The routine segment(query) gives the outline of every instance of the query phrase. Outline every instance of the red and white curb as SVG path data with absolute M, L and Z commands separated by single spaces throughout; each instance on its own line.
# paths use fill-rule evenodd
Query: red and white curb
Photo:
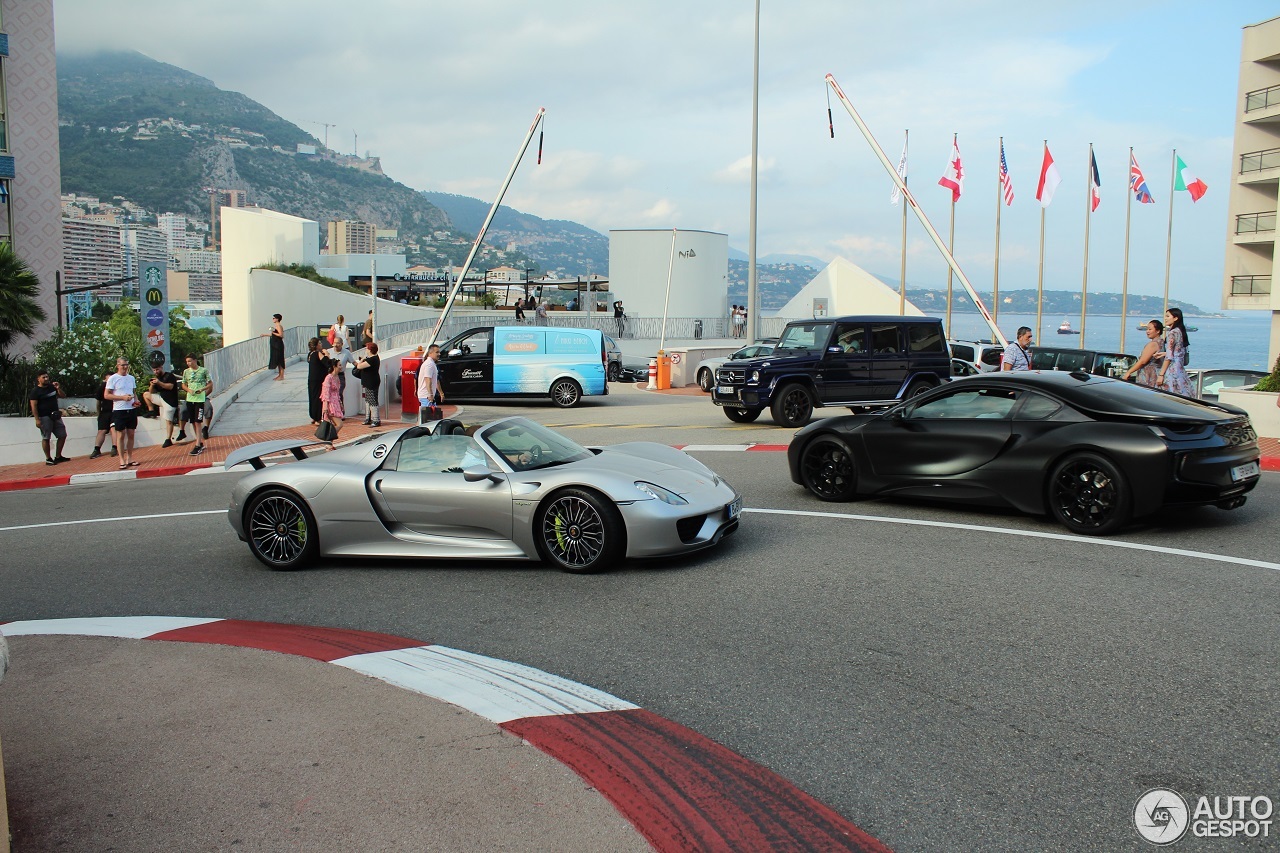
M 656 850 L 815 850 L 888 851 L 884 845 L 777 774 L 680 725 L 603 692 L 530 667 L 410 639 L 362 631 L 224 619 L 144 616 L 14 621 L 0 626 L 6 636 L 73 635 L 219 644 L 286 653 L 335 664 L 463 708 L 486 719 L 567 765 L 615 806 Z

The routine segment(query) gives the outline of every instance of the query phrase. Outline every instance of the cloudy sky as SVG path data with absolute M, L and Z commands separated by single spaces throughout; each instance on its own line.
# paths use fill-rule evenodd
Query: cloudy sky
M 1002 216 L 1001 289 L 1036 286 L 1041 210 L 1033 197 L 1045 138 L 1065 179 L 1046 215 L 1045 287 L 1078 290 L 1082 280 L 1088 144 L 1094 143 L 1104 195 L 1091 225 L 1089 290 L 1119 290 L 1122 275 L 1128 150 L 1131 145 L 1158 203 L 1133 208 L 1130 290 L 1157 295 L 1163 288 L 1172 148 L 1210 188 L 1194 206 L 1185 192 L 1175 197 L 1172 295 L 1213 309 L 1220 300 L 1242 27 L 1274 16 L 1275 3 L 1240 0 L 1162 3 L 1121 0 L 1039 4 L 1001 0 L 868 2 L 761 0 L 759 252 L 848 258 L 870 271 L 898 277 L 901 209 L 889 206 L 890 181 L 849 117 L 832 98 L 836 138 L 828 136 L 825 73 L 833 74 L 895 163 L 906 128 L 910 130 L 909 181 L 923 208 L 945 238 L 950 194 L 938 185 L 955 132 L 968 177 L 956 213 L 956 255 L 975 285 L 989 288 L 993 271 L 998 140 L 1003 135 L 1017 198 Z M 753 11 L 751 0 L 642 0 L 636 3 L 382 0 L 351 4 L 320 0 L 128 0 L 54 0 L 60 52 L 132 48 L 206 77 L 222 88 L 242 92 L 321 138 L 327 121 L 331 148 L 380 155 L 385 173 L 410 186 L 493 199 L 537 108 L 547 108 L 543 163 L 527 158 L 505 200 L 509 205 L 543 217 L 573 219 L 596 229 L 674 227 L 725 232 L 736 249 L 748 246 Z M 919 225 L 909 225 L 908 279 L 917 286 L 945 286 L 946 266 Z

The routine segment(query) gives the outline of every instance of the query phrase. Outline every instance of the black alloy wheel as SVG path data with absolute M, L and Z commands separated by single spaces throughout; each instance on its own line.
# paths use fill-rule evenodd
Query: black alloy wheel
M 610 382 L 617 382 L 621 379 L 622 368 L 620 362 L 609 362 L 607 370 L 607 377 Z
M 724 406 L 722 409 L 725 415 L 732 421 L 736 423 L 748 423 L 753 422 L 758 418 L 761 413 L 762 409 L 747 409 Z
M 245 514 L 245 526 L 250 548 L 255 557 L 272 569 L 282 571 L 295 570 L 313 562 L 318 552 L 318 533 L 314 518 L 305 501 L 292 492 L 281 489 L 269 489 L 254 495 Z
M 625 555 L 625 530 L 623 521 L 615 506 L 595 493 L 584 489 L 568 488 L 552 494 L 535 515 L 535 541 L 541 557 L 568 573 L 593 573 L 612 567 Z
M 1130 488 L 1124 476 L 1110 460 L 1100 455 L 1091 453 L 1078 453 L 1067 457 L 1054 466 L 1048 484 L 1048 498 L 1049 508 L 1054 517 L 1074 533 L 1089 535 L 1105 535 L 1116 531 L 1128 522 L 1132 513 L 1132 501 Z
M 554 405 L 560 408 L 572 408 L 580 403 L 582 396 L 581 387 L 573 379 L 559 379 L 550 387 L 550 396 Z
M 800 462 L 801 477 L 805 486 L 812 494 L 825 501 L 849 501 L 856 497 L 857 471 L 848 446 L 841 440 L 832 436 L 821 436 L 810 443 L 802 452 Z
M 714 385 L 714 376 L 712 371 L 708 368 L 703 368 L 698 372 L 697 381 L 699 386 L 705 392 L 711 392 Z
M 791 428 L 804 426 L 810 421 L 814 407 L 809 391 L 802 385 L 793 383 L 784 386 L 775 394 L 771 407 L 772 417 L 778 425 Z
M 917 380 L 910 385 L 907 390 L 904 399 L 910 399 L 921 395 L 935 387 L 924 381 Z

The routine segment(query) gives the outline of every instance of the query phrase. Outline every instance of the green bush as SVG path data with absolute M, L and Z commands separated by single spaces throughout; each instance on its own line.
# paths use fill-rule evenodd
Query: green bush
M 63 391 L 69 396 L 87 397 L 92 396 L 103 376 L 114 369 L 116 359 L 122 349 L 106 323 L 85 319 L 77 322 L 74 326 L 55 329 L 51 337 L 37 344 L 35 350 L 35 366 L 48 370 L 60 383 Z M 140 335 L 137 355 L 141 355 Z
M 1271 373 L 1257 383 L 1254 390 L 1273 392 L 1280 392 L 1280 357 L 1278 357 Z
M 28 399 L 31 389 L 35 386 L 38 367 L 31 362 L 24 359 L 12 359 L 0 351 L 0 414 L 29 414 L 30 410 Z

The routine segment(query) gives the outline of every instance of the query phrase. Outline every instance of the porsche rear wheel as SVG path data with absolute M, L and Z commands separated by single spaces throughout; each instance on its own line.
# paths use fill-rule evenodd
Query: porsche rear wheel
M 808 390 L 801 384 L 793 383 L 784 386 L 775 394 L 771 407 L 771 413 L 776 423 L 782 426 L 791 428 L 803 426 L 811 419 L 814 407 L 812 398 Z
M 282 571 L 295 570 L 313 562 L 318 553 L 318 532 L 314 518 L 305 501 L 295 494 L 284 489 L 267 489 L 255 495 L 250 502 L 245 515 L 245 526 L 250 548 L 255 557 L 270 568 Z
M 762 410 L 760 409 L 747 409 L 725 406 L 721 408 L 729 419 L 737 423 L 747 423 L 754 422 L 759 416 Z
M 823 436 L 812 441 L 802 452 L 800 462 L 801 477 L 805 486 L 812 494 L 825 501 L 848 501 L 856 497 L 857 471 L 848 446 L 840 439 L 830 436 Z
M 1132 513 L 1132 498 L 1129 485 L 1124 476 L 1110 460 L 1100 455 L 1091 453 L 1077 453 L 1065 458 L 1053 468 L 1048 485 L 1048 501 L 1050 511 L 1056 519 L 1074 533 L 1090 535 L 1105 535 L 1116 531 L 1128 522 Z
M 710 392 L 714 384 L 714 377 L 712 371 L 708 368 L 703 368 L 698 372 L 697 379 L 698 384 L 704 392 Z
M 571 379 L 562 379 L 554 382 L 550 389 L 550 396 L 553 403 L 560 408 L 570 408 L 578 405 L 582 397 L 582 391 L 578 383 Z
M 604 570 L 619 562 L 625 553 L 625 527 L 617 508 L 596 493 L 582 489 L 568 488 L 555 493 L 546 501 L 535 516 L 535 542 L 543 559 L 570 573 L 592 573 Z

